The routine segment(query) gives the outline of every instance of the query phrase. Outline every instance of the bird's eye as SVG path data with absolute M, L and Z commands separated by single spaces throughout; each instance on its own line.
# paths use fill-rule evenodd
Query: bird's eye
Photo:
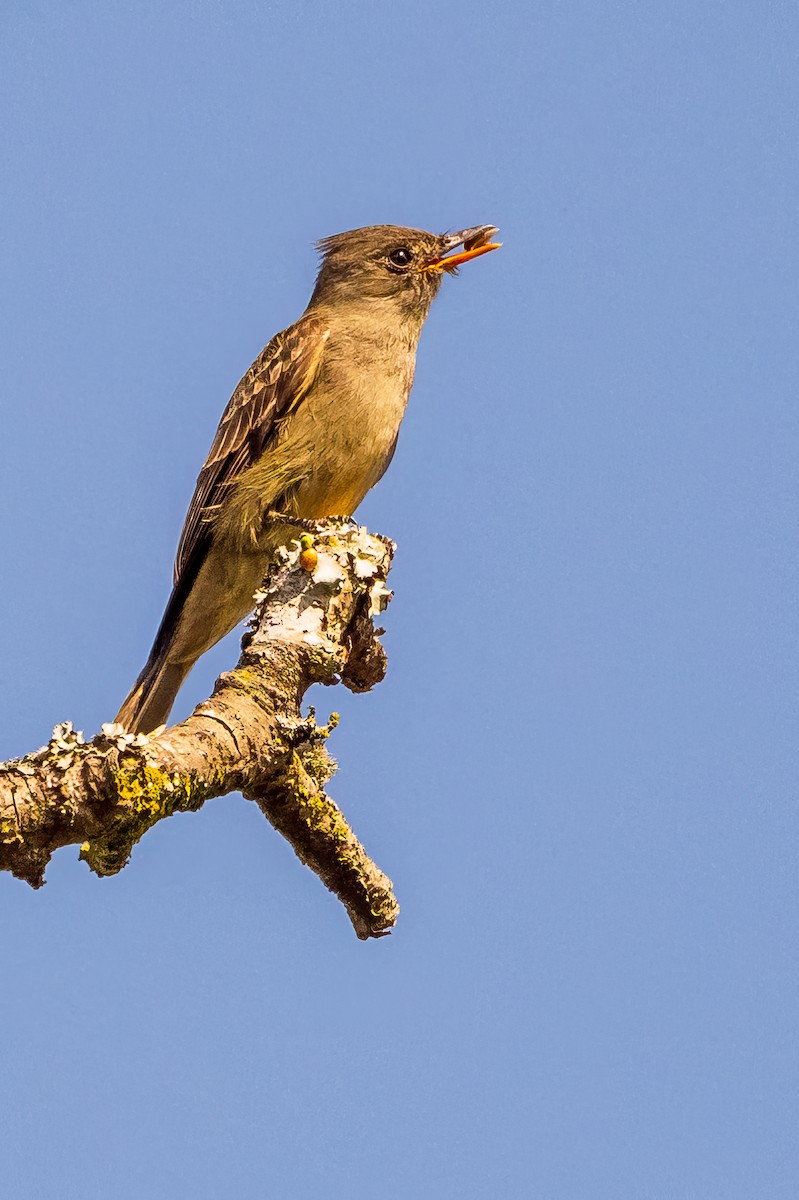
M 413 258 L 413 254 L 411 250 L 406 247 L 398 247 L 390 252 L 388 256 L 389 263 L 396 268 L 403 268 L 408 266 L 411 262 Z

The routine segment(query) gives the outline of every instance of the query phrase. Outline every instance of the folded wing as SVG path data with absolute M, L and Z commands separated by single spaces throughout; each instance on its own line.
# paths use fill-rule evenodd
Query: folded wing
M 323 354 L 328 332 L 323 322 L 309 314 L 271 340 L 237 386 L 223 414 L 207 459 L 199 474 L 178 547 L 174 570 L 175 586 L 207 533 L 227 488 L 256 462 L 277 436 L 281 423 L 299 405 L 311 386 Z

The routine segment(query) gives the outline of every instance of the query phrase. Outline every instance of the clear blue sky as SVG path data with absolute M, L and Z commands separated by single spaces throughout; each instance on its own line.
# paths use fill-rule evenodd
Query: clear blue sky
M 797 117 L 799 18 L 793 3 L 355 3 L 31 3 L 7 5 L 2 20 L 2 536 L 0 748 L 3 757 L 38 747 L 63 718 L 91 733 L 113 714 L 145 657 L 168 590 L 172 557 L 193 482 L 231 388 L 267 339 L 301 312 L 313 283 L 315 238 L 361 224 L 396 221 L 440 230 L 489 221 L 502 227 L 505 248 L 446 281 L 424 333 L 411 406 L 390 473 L 361 509 L 366 522 L 398 539 L 386 683 L 365 699 L 323 691 L 316 705 L 343 712 L 333 747 L 342 767 L 331 789 L 396 887 L 404 911 L 394 937 L 360 945 L 340 908 L 249 804 L 233 796 L 158 826 L 117 879 L 97 881 L 68 849 L 55 858 L 42 893 L 2 877 L 3 1189 L 10 1196 L 136 1200 L 352 1197 L 535 1200 L 730 1200 L 797 1196 L 797 696 L 796 687 Z M 185 714 L 237 654 L 235 637 L 209 654 L 188 683 L 176 714 Z

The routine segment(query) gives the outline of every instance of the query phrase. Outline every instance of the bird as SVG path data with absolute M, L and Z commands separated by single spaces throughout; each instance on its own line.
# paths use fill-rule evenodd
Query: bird
M 182 683 L 197 660 L 246 616 L 275 551 L 300 533 L 290 518 L 308 522 L 353 513 L 392 461 L 413 381 L 418 340 L 445 273 L 455 274 L 461 264 L 498 248 L 495 226 L 481 225 L 442 235 L 396 225 L 375 225 L 335 234 L 316 243 L 321 260 L 313 292 L 302 317 L 270 340 L 235 388 L 198 477 L 177 550 L 172 589 L 148 659 L 114 721 L 130 732 L 146 734 L 165 724 Z

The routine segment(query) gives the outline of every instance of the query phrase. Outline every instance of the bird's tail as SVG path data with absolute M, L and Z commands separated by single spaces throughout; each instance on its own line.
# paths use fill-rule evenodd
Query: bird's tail
M 207 535 L 199 539 L 175 582 L 148 658 L 133 687 L 114 720 L 130 732 L 148 733 L 166 722 L 179 689 L 197 659 L 207 646 L 201 645 L 188 648 L 180 634 L 180 627 L 200 569 L 206 557 L 210 541 Z
M 187 654 L 185 645 L 182 653 L 175 653 L 181 619 L 207 549 L 207 542 L 202 542 L 176 582 L 169 599 L 148 658 L 132 689 L 114 720 L 131 732 L 148 733 L 166 722 L 179 689 L 204 647 L 198 647 L 194 653 Z
M 166 722 L 177 694 L 192 664 L 188 663 L 171 663 L 163 655 L 151 656 L 115 718 L 115 722 L 121 725 L 130 732 L 148 733 Z

